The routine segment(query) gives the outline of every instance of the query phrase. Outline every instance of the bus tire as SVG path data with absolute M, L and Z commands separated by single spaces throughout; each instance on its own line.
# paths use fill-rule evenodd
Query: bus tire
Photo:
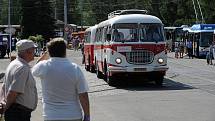
M 114 76 L 109 76 L 109 72 L 107 68 L 108 68 L 105 60 L 105 64 L 104 68 L 105 66 L 104 70 L 105 74 L 104 80 L 108 83 L 109 86 L 116 86 L 116 84 Z
M 158 86 L 163 86 L 163 84 L 164 76 L 157 76 L 155 80 L 155 84 Z
M 89 71 L 90 71 L 91 64 L 90 63 L 90 56 L 88 56 L 88 62 L 87 60 L 88 64 L 87 66 L 86 64 L 86 70 Z
M 95 65 L 91 65 L 90 68 L 90 72 L 95 73 L 96 72 L 95 69 Z
M 103 77 L 103 76 L 102 72 L 99 71 L 98 62 L 96 62 L 96 72 L 97 78 L 102 79 Z
M 88 71 L 89 71 L 89 67 L 86 63 L 86 60 L 85 63 L 85 70 Z
M 115 81 L 114 76 L 108 76 L 107 78 L 107 82 L 109 86 L 117 86 Z
M 90 72 L 95 73 L 96 73 L 96 62 L 94 63 L 92 63 L 90 67 Z M 96 61 L 96 58 L 94 58 L 94 61 Z

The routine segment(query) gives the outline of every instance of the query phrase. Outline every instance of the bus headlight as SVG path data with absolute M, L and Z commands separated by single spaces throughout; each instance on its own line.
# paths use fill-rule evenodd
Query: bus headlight
M 165 61 L 161 58 L 160 58 L 157 60 L 159 64 L 165 63 L 163 62 Z
M 116 58 L 115 61 L 117 64 L 121 64 L 122 63 L 122 59 L 120 58 Z

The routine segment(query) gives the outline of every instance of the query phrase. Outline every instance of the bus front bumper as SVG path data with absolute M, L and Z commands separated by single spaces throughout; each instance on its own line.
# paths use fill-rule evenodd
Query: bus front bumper
M 113 73 L 118 72 L 116 73 L 120 72 L 118 73 L 123 72 L 147 72 L 162 71 L 167 71 L 169 67 L 165 65 L 166 66 L 139 66 L 125 67 L 110 66 L 108 68 L 109 72 Z

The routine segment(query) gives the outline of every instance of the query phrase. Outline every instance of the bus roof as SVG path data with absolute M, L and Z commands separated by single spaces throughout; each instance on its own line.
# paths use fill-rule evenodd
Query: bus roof
M 164 29 L 169 30 L 182 29 L 184 28 L 182 27 L 164 27 Z
M 87 32 L 91 32 L 90 39 L 92 41 L 94 41 L 95 37 L 96 29 L 98 25 L 97 24 L 95 25 L 90 27 L 85 30 L 85 34 Z
M 149 12 L 146 10 L 133 9 L 129 9 L 127 10 L 117 10 L 112 12 L 108 14 L 108 19 L 110 19 L 117 16 L 121 15 L 130 14 L 146 14 Z
M 151 15 L 139 14 L 129 14 L 127 15 L 123 15 L 117 16 L 115 17 L 102 22 L 98 25 L 98 27 L 107 26 L 105 25 L 110 25 L 112 26 L 113 24 L 120 23 L 158 23 L 162 24 L 162 21 L 157 17 Z
M 215 28 L 215 24 L 195 24 L 190 28 L 191 29 L 187 31 L 197 33 L 200 32 L 214 32 Z
M 85 30 L 86 32 L 91 31 L 94 29 L 96 29 L 97 25 L 98 24 L 95 25 L 90 27 Z

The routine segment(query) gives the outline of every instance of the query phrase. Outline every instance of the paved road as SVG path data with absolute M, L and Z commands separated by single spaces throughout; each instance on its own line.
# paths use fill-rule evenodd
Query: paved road
M 128 83 L 128 84 L 118 88 L 109 86 L 101 79 L 97 79 L 95 73 L 86 72 L 81 64 L 81 60 L 80 51 L 76 52 L 69 50 L 68 55 L 69 59 L 74 62 L 80 64 L 89 83 L 90 89 L 89 96 L 90 94 L 92 121 L 215 121 L 215 66 L 206 65 L 205 60 L 199 59 L 174 59 L 172 53 L 169 53 L 168 64 L 170 68 L 168 71 L 164 81 L 164 86 L 159 88 L 154 85 L 155 84 L 149 83 L 144 84 L 142 83 L 134 83 L 136 84 Z M 33 113 L 32 117 L 33 121 L 39 121 L 43 120 L 41 110 L 41 90 L 40 81 L 38 81 L 37 85 L 40 96 L 40 101 L 37 110 Z M 8 63 L 5 59 L 0 60 L 0 72 L 4 71 Z

